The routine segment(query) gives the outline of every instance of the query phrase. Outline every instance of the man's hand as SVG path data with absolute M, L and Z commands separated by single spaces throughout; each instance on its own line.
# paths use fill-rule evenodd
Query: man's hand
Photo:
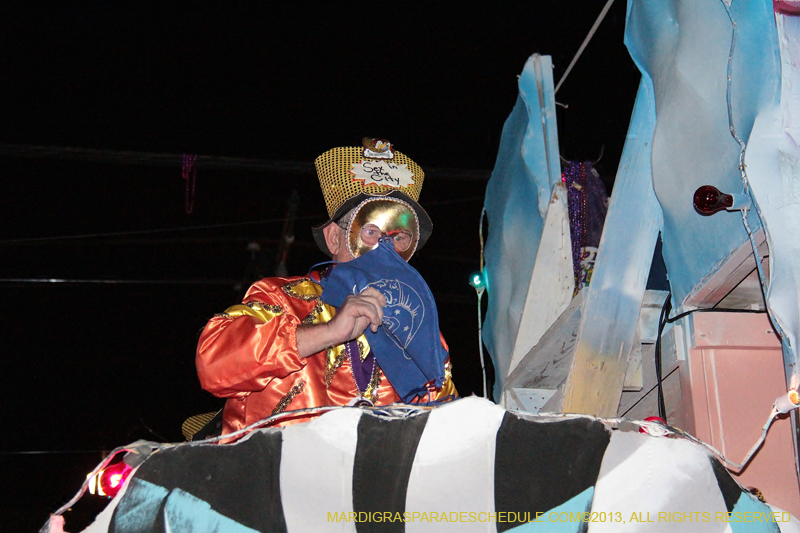
M 348 296 L 342 306 L 331 321 L 325 324 L 298 326 L 296 334 L 298 352 L 301 357 L 308 357 L 330 346 L 338 345 L 358 337 L 369 327 L 375 333 L 381 325 L 383 317 L 383 308 L 386 304 L 385 297 L 376 289 L 369 287 L 360 294 Z
M 326 324 L 333 336 L 334 342 L 330 345 L 339 344 L 354 339 L 361 335 L 368 326 L 374 334 L 382 324 L 383 314 L 383 308 L 386 304 L 385 296 L 374 288 L 369 287 L 360 294 L 348 296 L 341 308 L 330 322 Z

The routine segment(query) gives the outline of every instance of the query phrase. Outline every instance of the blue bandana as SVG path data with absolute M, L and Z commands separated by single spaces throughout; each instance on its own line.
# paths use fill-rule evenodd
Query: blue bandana
M 383 294 L 386 300 L 384 311 L 383 326 L 374 334 L 368 327 L 364 332 L 380 366 L 398 395 L 407 403 L 427 392 L 424 384 L 433 380 L 438 389 L 444 383 L 444 364 L 448 356 L 440 340 L 437 310 L 432 293 L 420 274 L 399 256 L 388 239 L 382 238 L 375 249 L 349 262 L 337 264 L 321 282 L 323 289 L 321 297 L 324 302 L 337 308 L 342 306 L 347 296 L 359 294 L 368 287 L 373 287 Z

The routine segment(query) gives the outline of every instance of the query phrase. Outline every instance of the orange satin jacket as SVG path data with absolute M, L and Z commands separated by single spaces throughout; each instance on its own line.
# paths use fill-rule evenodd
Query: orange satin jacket
M 201 334 L 196 355 L 196 366 L 202 387 L 216 396 L 228 398 L 223 413 L 223 434 L 231 433 L 281 411 L 333 405 L 344 405 L 362 395 L 378 405 L 397 403 L 400 399 L 376 363 L 366 391 L 362 393 L 358 390 L 344 345 L 335 346 L 306 358 L 299 357 L 296 344 L 296 329 L 298 325 L 327 323 L 334 315 L 336 309 L 321 302 L 322 286 L 308 277 L 285 278 L 265 278 L 250 287 L 241 305 L 235 305 L 210 320 Z M 445 365 L 446 380 L 440 390 L 429 384 L 430 397 L 420 399 L 426 401 L 457 395 L 451 376 L 449 358 Z M 363 334 L 357 339 L 361 360 L 369 354 L 370 348 Z M 316 415 L 308 415 L 281 421 L 280 425 L 303 421 Z

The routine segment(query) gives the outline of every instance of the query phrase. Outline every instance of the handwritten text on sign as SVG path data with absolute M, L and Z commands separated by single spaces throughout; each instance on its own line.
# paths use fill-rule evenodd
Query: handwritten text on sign
M 373 185 L 379 185 L 395 187 L 407 187 L 413 184 L 413 173 L 409 170 L 405 164 L 399 164 L 388 161 L 378 161 L 362 160 L 358 163 L 353 163 L 350 173 L 354 175 L 354 180 L 363 180 L 364 186 Z

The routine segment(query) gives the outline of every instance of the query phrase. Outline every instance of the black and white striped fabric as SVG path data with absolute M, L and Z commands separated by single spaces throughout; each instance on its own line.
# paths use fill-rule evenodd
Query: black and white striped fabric
M 140 466 L 123 491 L 86 531 L 123 533 L 156 532 L 404 532 L 429 531 L 479 532 L 732 531 L 800 531 L 796 519 L 762 503 L 738 486 L 723 468 L 699 446 L 685 440 L 614 430 L 591 418 L 560 419 L 520 416 L 474 396 L 405 418 L 380 417 L 367 410 L 348 408 L 330 412 L 309 423 L 254 432 L 241 442 L 229 445 L 183 445 L 157 452 Z

